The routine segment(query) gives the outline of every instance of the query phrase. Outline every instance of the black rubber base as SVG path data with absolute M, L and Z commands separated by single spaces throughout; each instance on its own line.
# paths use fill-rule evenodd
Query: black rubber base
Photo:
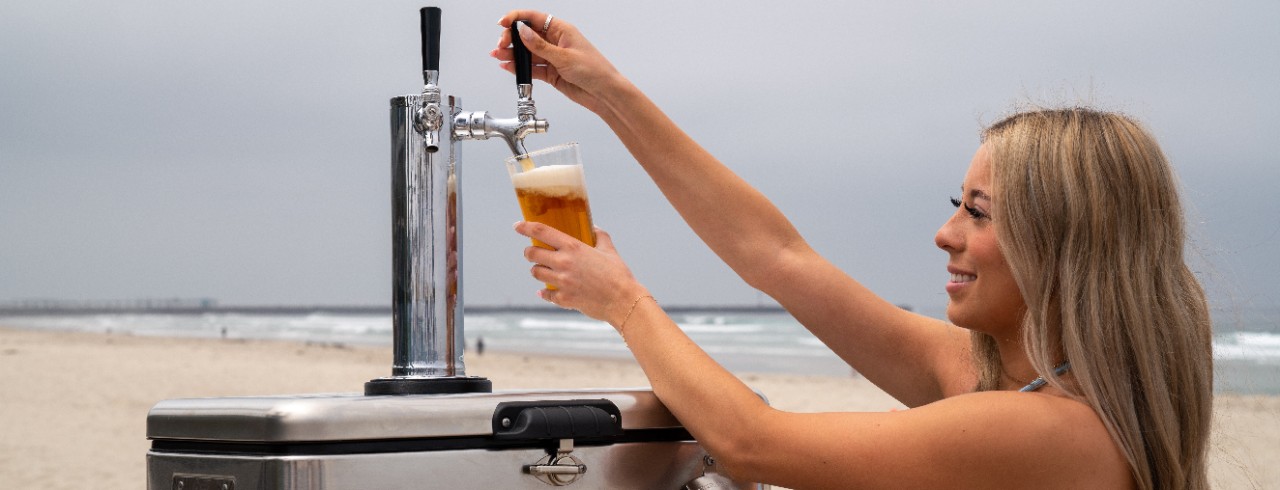
M 375 379 L 365 383 L 364 395 L 401 395 L 434 394 L 485 393 L 492 393 L 492 382 L 486 378 L 480 377 L 388 377 Z

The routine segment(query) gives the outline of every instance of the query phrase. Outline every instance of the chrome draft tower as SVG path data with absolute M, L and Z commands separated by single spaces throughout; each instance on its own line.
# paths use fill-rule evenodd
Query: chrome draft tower
M 420 9 L 424 87 L 422 93 L 391 98 L 392 279 L 393 363 L 391 376 L 374 379 L 365 384 L 365 395 L 492 392 L 489 379 L 465 375 L 461 237 L 462 226 L 461 171 L 461 140 L 504 139 L 516 157 L 525 154 L 523 139 L 529 134 L 546 132 L 549 123 L 536 117 L 536 108 L 532 98 L 531 57 L 512 25 L 517 70 L 517 118 L 494 118 L 484 111 L 462 112 L 460 97 L 441 95 L 439 66 L 441 10 L 433 6 Z M 447 151 L 441 152 L 442 136 L 448 137 Z

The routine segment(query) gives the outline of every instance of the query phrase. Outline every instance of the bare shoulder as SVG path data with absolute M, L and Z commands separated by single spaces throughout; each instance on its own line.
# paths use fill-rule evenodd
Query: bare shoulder
M 904 413 L 902 423 L 913 431 L 933 432 L 936 445 L 920 448 L 938 461 L 953 466 L 956 475 L 965 475 L 975 483 L 1005 483 L 1043 488 L 1126 488 L 1132 485 L 1127 462 L 1096 412 L 1084 402 L 1046 394 L 999 391 L 966 394 L 952 397 Z M 1003 482 L 985 480 L 993 475 L 999 475 Z
M 875 488 L 1129 488 L 1133 486 L 1127 462 L 1110 437 L 1100 418 L 1088 405 L 1066 398 L 1036 393 L 988 392 L 959 395 L 898 413 L 791 414 L 785 432 L 792 441 L 773 441 L 774 445 L 784 446 L 781 460 L 772 462 L 780 475 L 796 476 L 792 488 L 854 487 Z M 804 475 L 795 474 L 802 467 Z

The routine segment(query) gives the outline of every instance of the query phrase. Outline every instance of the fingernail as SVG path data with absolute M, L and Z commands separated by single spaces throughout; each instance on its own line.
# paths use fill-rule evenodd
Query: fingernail
M 530 39 L 533 34 L 530 28 L 523 22 L 517 21 L 517 29 L 521 37 L 526 40 Z
M 521 223 L 521 221 L 516 221 L 518 222 L 513 223 L 513 229 L 518 229 L 518 228 Z

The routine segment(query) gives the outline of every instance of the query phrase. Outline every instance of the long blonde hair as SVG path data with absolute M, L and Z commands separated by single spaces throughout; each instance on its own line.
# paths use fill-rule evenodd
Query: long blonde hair
M 991 152 L 994 200 L 993 217 L 1001 250 L 1011 268 L 1027 308 L 1022 327 L 1023 343 L 1034 368 L 1054 385 L 1092 405 L 1127 458 L 1139 489 L 1202 489 L 1208 487 L 1205 461 L 1212 411 L 1211 324 L 1204 292 L 1184 260 L 1184 225 L 1175 176 L 1153 137 L 1133 120 L 1120 115 L 1079 108 L 1027 111 L 1008 117 L 985 130 L 982 138 Z M 981 390 L 998 386 L 1002 368 L 993 338 L 975 331 L 973 340 Z M 1053 365 L 1064 359 L 1071 361 L 1070 382 L 1051 376 Z

